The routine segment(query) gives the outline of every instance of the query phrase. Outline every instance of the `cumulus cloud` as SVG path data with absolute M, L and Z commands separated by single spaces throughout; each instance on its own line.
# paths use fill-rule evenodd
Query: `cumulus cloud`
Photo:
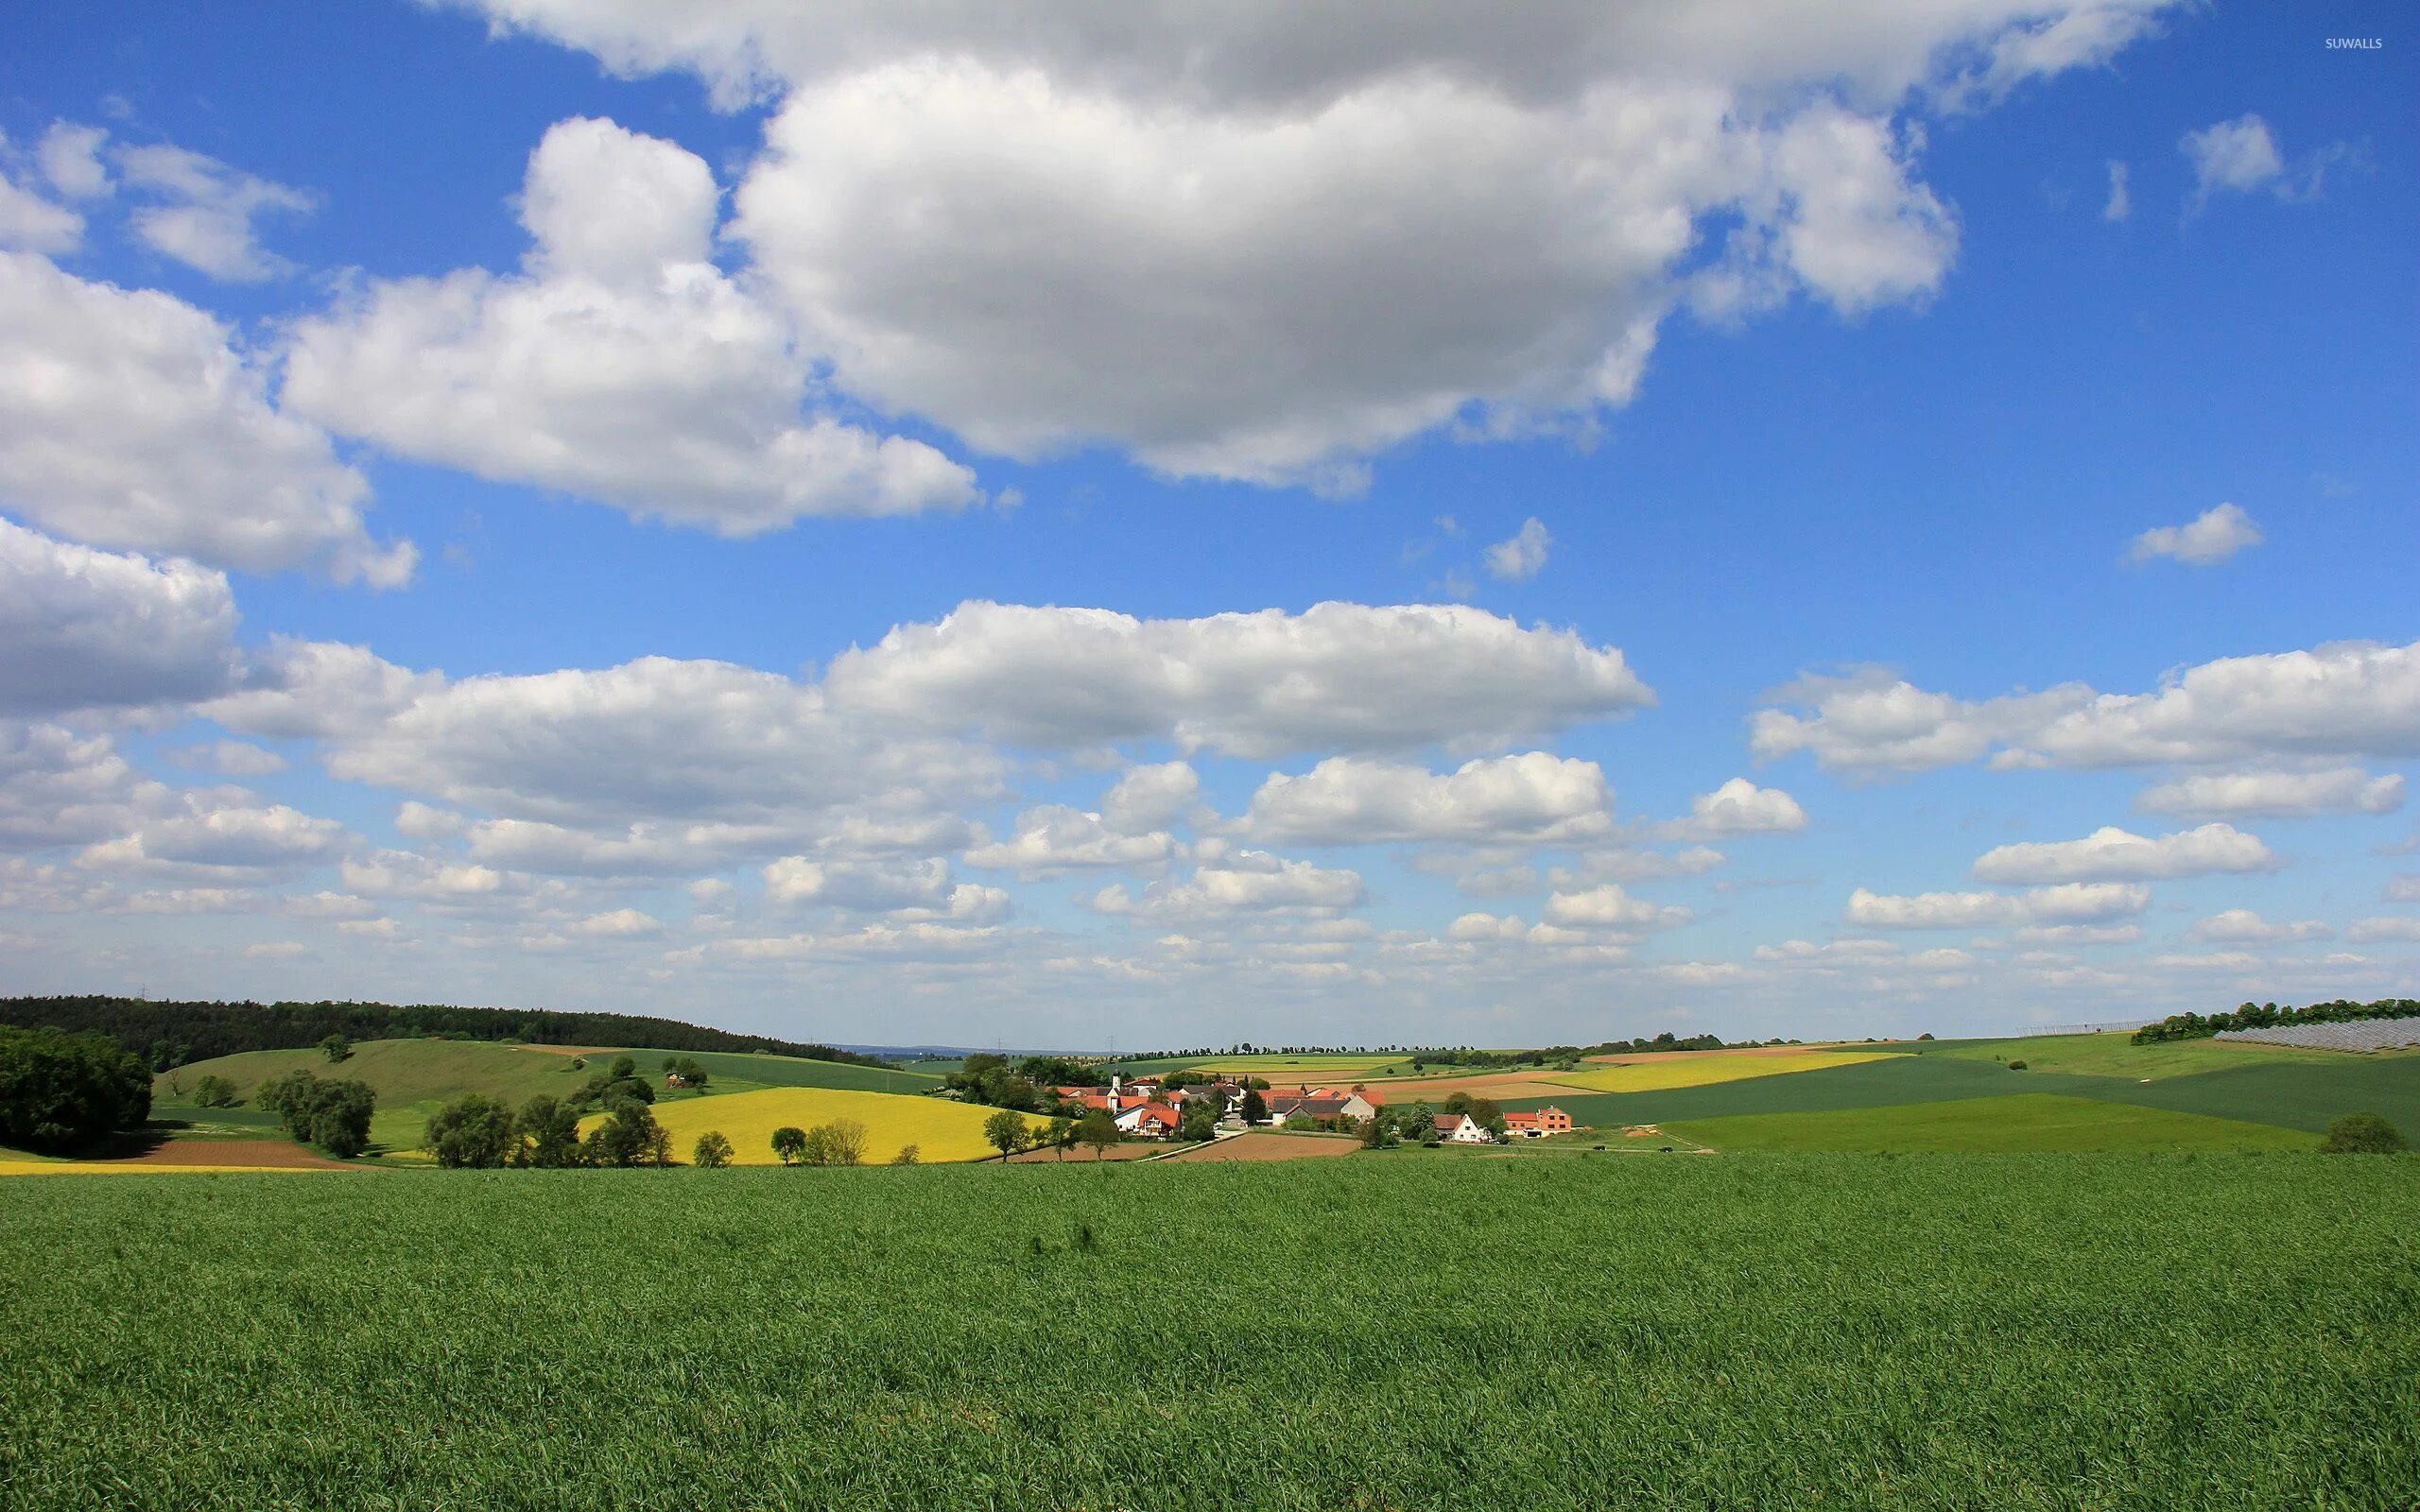
M 1746 834 L 1794 833 L 1806 827 L 1805 811 L 1789 794 L 1776 788 L 1759 788 L 1745 778 L 1733 778 L 1712 792 L 1693 799 L 1690 817 L 1657 826 L 1657 833 L 1668 838 L 1709 839 Z
M 812 357 L 795 346 L 786 321 L 712 263 L 719 193 L 706 163 L 672 143 L 632 133 L 609 121 L 575 117 L 552 127 L 531 157 L 520 210 L 534 245 L 518 276 L 467 269 L 441 278 L 374 282 L 337 310 L 298 322 L 291 330 L 283 399 L 297 411 L 400 455 L 600 501 L 631 513 L 742 537 L 780 527 L 806 516 L 907 514 L 968 506 L 981 498 L 969 471 L 920 440 L 882 436 L 813 408 Z
M 2157 0 L 1992 1 L 1951 9 L 1876 4 L 1820 26 L 1803 9 L 1754 0 L 1702 7 L 1567 6 L 1508 27 L 1440 8 L 1161 9 L 1146 24 L 1075 3 L 1005 13 L 982 5 L 695 8 L 484 0 L 493 22 L 588 49 L 616 71 L 695 70 L 725 105 L 781 100 L 740 191 L 735 230 L 847 388 L 890 410 L 925 415 L 985 449 L 1018 455 L 1101 441 L 1170 473 L 1353 488 L 1367 455 L 1432 426 L 1486 437 L 1589 421 L 1633 393 L 1663 317 L 1681 300 L 1738 315 L 1801 293 L 1850 315 L 1927 297 L 1957 251 L 1956 217 L 1917 177 L 1918 133 L 1894 129 L 1893 112 L 1911 105 L 1978 109 L 2031 79 L 2104 61 L 2147 28 Z
M 2189 132 L 2180 139 L 2179 146 L 2195 172 L 2195 202 L 2204 203 L 2212 192 L 2220 190 L 2245 192 L 2272 183 L 2283 178 L 2284 161 L 2265 121 L 2256 113 L 2251 113 Z
M 307 815 L 283 804 L 264 804 L 241 791 L 179 793 L 169 813 L 144 820 L 130 833 L 87 848 L 78 858 L 80 865 L 96 869 L 208 873 L 295 869 L 336 860 L 350 848 L 351 838 L 337 822 Z
M 1927 893 L 1917 895 L 1879 895 L 1861 887 L 1854 890 L 1843 915 L 1848 923 L 1861 927 L 1886 929 L 1927 929 L 2009 925 L 2092 924 L 2143 912 L 2150 904 L 2150 889 L 2135 883 L 2070 883 L 2013 894 L 1981 891 Z
M 130 220 L 137 236 L 152 249 L 216 279 L 237 282 L 259 282 L 293 271 L 295 266 L 260 247 L 253 219 L 268 213 L 302 214 L 316 209 L 318 200 L 306 192 L 253 176 L 202 154 L 165 144 L 119 148 L 114 157 L 128 188 L 157 200 L 135 209 Z
M 1827 767 L 1919 769 L 1985 759 L 1999 766 L 2107 767 L 2138 765 L 2420 755 L 2420 643 L 2399 647 L 2348 641 L 2299 651 L 2220 659 L 2169 675 L 2155 693 L 2103 695 L 2079 683 L 1973 702 L 1925 691 L 1883 674 L 1802 679 L 1779 696 L 1806 710 L 1762 709 L 1751 720 L 1751 748 L 1763 760 L 1807 750 Z
M 1099 819 L 1110 831 L 1121 834 L 1144 834 L 1166 829 L 1194 806 L 1200 796 L 1200 777 L 1189 764 L 1181 761 L 1139 765 L 1130 768 L 1103 798 Z
M 1077 869 L 1153 867 L 1167 862 L 1178 849 L 1172 834 L 1164 831 L 1134 832 L 1107 824 L 1102 815 L 1062 805 L 1041 805 L 1019 813 L 1011 838 L 968 849 L 963 858 L 970 867 L 1012 870 L 1027 880 L 1047 879 Z
M 9 144 L 5 135 L 0 133 L 0 248 L 53 254 L 70 253 L 80 245 L 84 227 L 83 217 L 74 210 L 57 203 L 10 173 Z
M 225 692 L 233 677 L 236 613 L 225 576 L 183 560 L 157 561 L 60 542 L 0 518 L 0 713 L 20 715 L 185 702 Z
M 2373 917 L 2355 920 L 2345 929 L 2346 939 L 2356 942 L 2420 942 L 2420 918 L 2407 917 Z
M 2265 537 L 2248 513 L 2232 503 L 2221 503 L 2184 525 L 2150 528 L 2135 537 L 2130 545 L 2132 558 L 2138 562 L 2165 557 L 2192 566 L 2209 566 L 2224 560 L 2243 549 L 2261 543 Z
M 2330 812 L 2386 814 L 2401 808 L 2406 782 L 2401 774 L 2375 776 L 2357 766 L 2315 771 L 2256 771 L 2190 775 L 2157 784 L 2137 795 L 2134 806 L 2146 812 L 2191 816 L 2231 817 L 2239 816 L 2305 817 Z
M 1184 747 L 1265 760 L 1317 749 L 1366 752 L 1504 744 L 1624 713 L 1654 699 L 1616 648 L 1592 646 L 1569 630 L 1530 629 L 1469 607 L 1319 604 L 1296 616 L 1273 610 L 1184 620 L 1143 620 L 1102 610 L 1039 608 L 970 601 L 938 622 L 897 627 L 872 648 L 853 649 L 833 660 L 824 683 L 834 706 L 930 730 L 972 730 L 1018 745 L 1064 747 L 1136 739 L 1172 740 Z
M 2198 920 L 2188 932 L 2192 938 L 2204 942 L 2246 944 L 2309 941 L 2332 938 L 2333 931 L 2321 920 L 2271 922 L 2253 910 L 2235 907 Z
M 1979 882 L 2034 884 L 2160 879 L 2271 870 L 2280 863 L 2262 842 L 2223 823 L 2209 823 L 2189 831 L 2150 838 L 2114 827 L 2102 827 L 2083 839 L 2063 842 L 2010 844 L 1990 850 L 1977 860 L 1971 871 Z
M 1633 934 L 1678 927 L 1690 921 L 1694 915 L 1683 906 L 1659 904 L 1632 897 L 1617 884 L 1607 883 L 1583 891 L 1557 891 L 1549 896 L 1543 911 L 1546 922 L 1570 928 Z
M 976 925 L 992 923 L 1008 913 L 1009 896 L 1000 888 L 952 882 L 946 860 L 830 862 L 791 855 L 775 861 L 762 869 L 768 895 L 782 903 L 823 905 L 850 912 L 880 913 L 900 920 L 945 920 Z
M 54 723 L 0 719 L 0 850 L 32 850 L 63 844 L 81 844 L 121 835 L 147 818 L 169 815 L 175 801 L 167 787 L 136 772 L 107 736 L 81 733 Z
M 1483 558 L 1487 572 L 1502 580 L 1519 582 L 1534 578 L 1547 562 L 1551 539 L 1542 522 L 1532 517 L 1526 520 L 1514 536 L 1486 548 Z
M 269 775 L 285 769 L 287 764 L 284 758 L 260 747 L 238 741 L 222 740 L 200 745 L 170 748 L 163 753 L 177 765 L 193 768 L 214 770 L 230 776 L 253 777 Z
M 112 191 L 112 178 L 100 153 L 108 134 L 104 129 L 60 120 L 47 129 L 38 145 L 37 158 L 43 175 L 53 189 L 73 199 L 90 199 L 104 197 Z
M 1326 918 L 1361 904 L 1367 893 L 1360 874 L 1345 868 L 1322 868 L 1306 862 L 1246 849 L 1199 866 L 1184 881 L 1153 882 L 1137 898 L 1122 884 L 1115 884 L 1082 901 L 1096 912 L 1158 923 L 1184 923 L 1212 920 L 1239 914 L 1290 912 Z
M 1612 793 L 1596 763 L 1535 752 L 1468 762 L 1451 774 L 1433 773 L 1423 767 L 1350 757 L 1329 758 L 1300 778 L 1272 773 L 1256 792 L 1240 828 L 1254 838 L 1295 844 L 1356 844 L 1444 842 L 1471 844 L 1570 844 L 1600 836 L 1611 828 Z
M 95 544 L 183 555 L 216 566 L 260 572 L 311 567 L 335 579 L 389 588 L 409 579 L 418 555 L 408 542 L 381 543 L 370 538 L 361 516 L 371 490 L 359 472 L 337 459 L 326 434 L 270 404 L 261 366 L 214 317 L 157 291 L 130 292 L 72 277 L 39 255 L 0 253 L 0 505 L 56 534 Z

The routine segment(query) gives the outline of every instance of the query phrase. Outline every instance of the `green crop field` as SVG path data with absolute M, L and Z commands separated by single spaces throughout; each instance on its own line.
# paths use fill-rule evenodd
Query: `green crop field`
M 2408 1508 L 2420 1494 L 2420 1193 L 2412 1160 L 2310 1157 L 1790 1157 L 1673 1160 L 1611 1156 L 1558 1159 L 718 1172 L 416 1173 L 368 1178 L 66 1177 L 1 1184 L 0 1500 L 12 1509 L 452 1507 L 1387 1509 L 1537 1508 Z
M 2277 1125 L 2077 1097 L 2029 1093 L 2021 1095 L 1815 1112 L 1756 1114 L 1670 1123 L 1667 1130 L 1720 1150 L 1781 1150 L 1855 1152 L 1940 1152 L 2260 1151 L 2314 1149 L 2317 1136 Z
M 631 1055 L 644 1072 L 653 1074 L 668 1054 L 698 1061 L 710 1074 L 712 1087 L 732 1090 L 770 1086 L 827 1088 L 831 1090 L 918 1093 L 942 1086 L 943 1076 L 929 1071 L 904 1071 L 781 1056 L 726 1052 L 678 1053 L 639 1049 L 606 1049 L 588 1053 L 593 1064 L 596 1056 Z
M 2103 1034 L 1955 1041 L 1920 1047 L 1923 1054 L 1975 1060 L 2023 1059 L 2035 1071 L 2131 1078 L 2177 1076 L 2267 1063 L 2290 1062 L 2343 1063 L 2351 1057 L 2336 1052 L 2204 1039 L 2135 1046 L 2127 1034 L 2109 1032 Z

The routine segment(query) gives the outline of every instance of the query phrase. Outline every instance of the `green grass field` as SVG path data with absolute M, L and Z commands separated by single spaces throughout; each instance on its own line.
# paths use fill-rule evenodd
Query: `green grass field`
M 1668 1123 L 1666 1130 L 1720 1150 L 1779 1150 L 1830 1152 L 1979 1152 L 2270 1151 L 2315 1149 L 2318 1137 L 2299 1130 L 2166 1108 L 2135 1107 L 2079 1097 L 2030 1093 L 2013 1096 L 1813 1112 L 1758 1114 Z
M 831 1090 L 918 1093 L 942 1086 L 941 1074 L 777 1056 L 725 1052 L 681 1053 L 638 1049 L 610 1049 L 591 1053 L 592 1065 L 596 1056 L 630 1055 L 652 1076 L 668 1053 L 697 1060 L 712 1076 L 711 1087 L 742 1090 L 772 1086 L 826 1088 Z
M 2343 1063 L 2352 1058 L 2335 1052 L 2204 1039 L 2135 1046 L 2125 1033 L 1956 1041 L 1918 1047 L 1922 1054 L 1984 1061 L 2022 1059 L 2034 1071 L 2131 1078 L 2161 1078 L 2272 1063 Z
M 234 1507 L 1213 1509 L 1715 1508 L 1939 1509 L 2409 1508 L 2420 1489 L 2420 1161 L 2308 1157 L 1607 1157 L 735 1172 L 413 1173 L 365 1178 L 61 1177 L 0 1184 L 0 1293 L 10 1299 L 0 1360 L 0 1500 L 12 1509 Z

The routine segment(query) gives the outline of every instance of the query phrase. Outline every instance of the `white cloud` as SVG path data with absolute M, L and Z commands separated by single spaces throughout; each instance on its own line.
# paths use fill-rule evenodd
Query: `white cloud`
M 1468 762 L 1451 774 L 1435 774 L 1423 767 L 1347 757 L 1326 759 L 1303 777 L 1271 774 L 1255 793 L 1240 829 L 1256 838 L 1285 843 L 1336 845 L 1435 842 L 1476 844 L 1570 844 L 1600 836 L 1610 829 L 1612 793 L 1596 763 L 1535 752 Z
M 2331 938 L 2334 931 L 2319 920 L 2305 920 L 2272 923 L 2251 909 L 2234 908 L 2204 918 L 2194 924 L 2188 933 L 2192 938 L 2205 942 L 2245 944 L 2308 941 Z
M 1768 708 L 1752 717 L 1751 747 L 1760 759 L 1809 750 L 1825 767 L 1917 769 L 1991 758 L 1995 765 L 2087 767 L 2320 757 L 2408 757 L 2420 754 L 2420 643 L 2400 647 L 2348 641 L 2300 651 L 2220 659 L 2169 675 L 2156 693 L 2100 694 L 2081 683 L 1971 703 L 1875 674 L 1801 679 L 1783 695 L 1813 705 L 1805 714 Z
M 1110 885 L 1083 902 L 1095 911 L 1113 916 L 1128 916 L 1156 923 L 1183 923 L 1210 920 L 1235 915 L 1287 911 L 1327 917 L 1360 904 L 1367 894 L 1362 879 L 1355 870 L 1319 868 L 1306 861 L 1282 858 L 1258 850 L 1241 850 L 1201 866 L 1184 882 L 1153 882 L 1135 899 L 1122 884 Z
M 2014 931 L 2009 938 L 2017 945 L 2103 945 L 2138 943 L 2144 936 L 2139 923 L 2119 925 L 2065 924 L 2026 926 Z
M 76 250 L 81 243 L 85 221 L 78 212 L 51 201 L 27 185 L 19 183 L 6 172 L 6 137 L 0 135 L 0 249 L 14 249 L 42 253 L 62 254 Z
M 1121 834 L 1145 834 L 1167 829 L 1194 806 L 1200 796 L 1200 777 L 1189 764 L 1177 761 L 1163 764 L 1136 765 L 1129 769 L 1103 798 L 1099 819 L 1109 830 Z
M 339 863 L 339 874 L 346 887 L 369 898 L 402 898 L 442 903 L 459 902 L 495 896 L 507 890 L 507 875 L 484 866 L 445 862 L 410 852 L 381 849 L 365 858 L 347 858 Z
M 2260 544 L 2265 537 L 2247 512 L 2232 503 L 2221 503 L 2184 525 L 2156 527 L 2140 533 L 2132 542 L 2131 555 L 2137 562 L 2164 557 L 2193 566 L 2210 566 L 2226 559 L 2244 548 Z
M 1178 849 L 1172 835 L 1164 831 L 1134 833 L 1108 826 L 1103 816 L 1061 805 L 1042 805 L 1019 813 L 1011 838 L 969 849 L 963 859 L 972 867 L 1013 870 L 1025 880 L 1047 879 L 1080 868 L 1143 868 L 1167 863 Z
M 292 327 L 283 399 L 299 412 L 400 455 L 603 501 L 634 514 L 745 537 L 810 516 L 908 514 L 978 502 L 971 472 L 922 441 L 882 436 L 805 407 L 813 398 L 812 357 L 795 348 L 786 320 L 711 262 L 719 192 L 705 163 L 674 144 L 629 132 L 611 121 L 577 118 L 555 125 L 531 156 L 521 213 L 535 244 L 518 277 L 468 269 L 441 278 L 373 283 L 341 308 Z
M 2269 870 L 2281 864 L 2260 840 L 2222 823 L 2209 823 L 2188 831 L 2154 837 L 2141 836 L 2115 827 L 2102 827 L 2084 838 L 2066 842 L 2011 844 L 1996 848 L 1978 859 L 1971 871 L 1979 882 L 2035 884 L 2159 879 Z
M 62 543 L 0 518 L 0 714 L 43 714 L 74 710 L 174 703 L 207 697 L 225 691 L 233 675 L 236 613 L 225 576 L 183 560 L 160 561 Z
M 986 449 L 1020 455 L 1104 441 L 1166 472 L 1351 488 L 1368 455 L 1432 426 L 1492 437 L 1576 422 L 1630 398 L 1663 317 L 1683 295 L 1739 314 L 1802 291 L 1848 314 L 1925 298 L 1940 285 L 1957 246 L 1956 218 L 1915 176 L 1918 133 L 1893 129 L 1902 107 L 1980 108 L 2031 78 L 2104 62 L 2147 28 L 2157 0 L 1911 6 L 1885 0 L 1824 13 L 1761 0 L 1688 7 L 1567 6 L 1507 26 L 1448 8 L 1341 5 L 1164 9 L 1144 25 L 1089 5 L 730 7 L 485 0 L 493 21 L 591 50 L 616 72 L 694 69 L 724 106 L 782 98 L 739 196 L 738 232 L 847 387 L 888 409 L 925 415 Z
M 1861 887 L 1855 889 L 1843 915 L 1846 922 L 1864 928 L 1905 929 L 2095 923 L 2141 912 L 2150 905 L 2149 889 L 2135 883 L 2070 884 L 2009 894 L 1982 891 L 1911 895 L 1878 895 Z
M 1534 578 L 1547 563 L 1550 541 L 1549 534 L 1540 521 L 1533 517 L 1526 520 L 1514 536 L 1486 548 L 1483 558 L 1487 571 L 1498 579 L 1518 582 Z
M 123 834 L 147 818 L 170 814 L 174 801 L 168 788 L 139 774 L 117 751 L 108 736 L 83 734 L 55 724 L 0 720 L 0 850 L 23 850 L 101 840 Z
M 2282 180 L 2285 163 L 2265 121 L 2256 113 L 2248 114 L 2185 134 L 2178 145 L 2195 172 L 2195 203 L 2204 203 L 2214 190 L 2247 192 Z
M 1689 818 L 1657 826 L 1657 833 L 1670 838 L 1709 839 L 1746 834 L 1793 833 L 1805 829 L 1807 820 L 1803 809 L 1789 794 L 1776 788 L 1759 788 L 1745 778 L 1733 778 L 1710 793 L 1694 798 Z
M 2102 213 L 2102 219 L 2112 222 L 2121 222 L 2129 218 L 2131 213 L 2130 174 L 2128 164 L 2121 161 L 2112 160 L 2107 163 L 2108 192 Z
M 37 158 L 44 177 L 55 191 L 75 199 L 99 198 L 112 192 L 111 177 L 99 151 L 108 135 L 103 129 L 60 120 L 51 124 L 38 145 Z
M 165 201 L 137 208 L 130 218 L 135 233 L 153 249 L 216 279 L 255 283 L 293 271 L 294 265 L 260 248 L 253 218 L 266 213 L 305 214 L 318 206 L 314 195 L 237 170 L 213 158 L 172 145 L 122 147 L 114 155 L 128 188 Z
M 652 916 L 633 908 L 624 907 L 585 917 L 568 927 L 571 934 L 589 937 L 622 938 L 661 933 L 661 921 Z
M 2420 942 L 2420 918 L 2403 917 L 2374 917 L 2355 920 L 2346 929 L 2344 937 L 2353 942 Z
M 2381 814 L 2395 812 L 2403 803 L 2405 780 L 2399 773 L 2375 776 L 2356 766 L 2315 771 L 2257 771 L 2191 775 L 2154 785 L 2137 796 L 2134 806 L 2146 812 L 2194 816 L 2249 816 L 2303 817 L 2329 812 Z
M 1630 896 L 1619 885 L 1608 883 L 1583 891 L 1557 891 L 1549 896 L 1543 911 L 1546 922 L 1574 929 L 1602 930 L 1630 934 L 1678 927 L 1690 921 L 1693 916 L 1686 907 L 1660 904 Z
M 130 292 L 69 276 L 40 256 L 0 253 L 0 505 L 52 532 L 100 545 L 181 554 L 221 567 L 262 572 L 310 566 L 336 579 L 389 587 L 409 579 L 417 555 L 410 544 L 373 542 L 361 520 L 370 487 L 359 473 L 337 460 L 324 433 L 270 406 L 261 369 L 214 317 L 156 291 Z
M 96 869 L 145 871 L 233 872 L 259 869 L 289 869 L 335 861 L 348 850 L 352 839 L 338 823 L 301 813 L 284 804 L 263 804 L 238 790 L 178 793 L 174 807 L 163 816 L 145 818 L 131 833 L 87 848 L 78 858 L 80 865 Z
M 974 924 L 991 923 L 1008 913 L 1009 897 L 1001 888 L 952 883 L 946 860 L 835 863 L 790 855 L 762 868 L 769 896 L 785 903 L 828 906 L 850 912 L 880 913 L 901 920 L 944 920 Z
M 932 730 L 976 730 L 1020 746 L 1080 747 L 1118 740 L 1171 739 L 1183 747 L 1262 759 L 1317 750 L 1377 751 L 1499 745 L 1623 713 L 1654 699 L 1614 647 L 1592 647 L 1570 630 L 1530 629 L 1470 607 L 1319 604 L 1296 616 L 1273 610 L 1185 620 L 1141 620 L 1107 610 L 1011 606 L 967 602 L 939 622 L 897 627 L 873 647 L 847 651 L 832 662 L 825 684 L 835 707 Z

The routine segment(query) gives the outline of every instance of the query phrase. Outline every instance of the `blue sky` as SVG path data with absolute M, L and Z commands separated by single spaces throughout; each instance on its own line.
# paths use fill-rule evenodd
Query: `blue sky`
M 2075 3 L 1544 8 L 1480 27 L 1452 9 L 1186 8 L 1143 28 L 1100 7 L 772 8 L 494 0 L 227 15 L 105 5 L 20 18 L 0 80 L 0 990 L 527 1003 L 627 1009 L 849 1041 L 1533 1043 L 1676 1029 L 1808 1037 L 2118 1020 L 2190 1007 L 2420 992 L 2420 850 L 2405 788 L 2420 747 L 2420 647 L 2413 614 L 2415 82 L 2399 9 Z

